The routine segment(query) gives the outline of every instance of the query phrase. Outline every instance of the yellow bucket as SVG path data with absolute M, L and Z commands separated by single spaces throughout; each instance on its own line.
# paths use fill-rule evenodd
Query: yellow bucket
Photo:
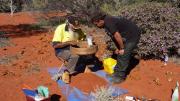
M 104 71 L 110 74 L 114 73 L 114 67 L 116 66 L 117 62 L 115 59 L 111 58 L 107 58 L 103 60 L 103 63 Z

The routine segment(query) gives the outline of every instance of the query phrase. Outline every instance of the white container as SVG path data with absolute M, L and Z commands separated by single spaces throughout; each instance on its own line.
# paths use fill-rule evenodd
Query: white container
M 88 44 L 89 47 L 93 45 L 92 40 L 92 36 L 88 35 L 86 37 Z
M 176 86 L 172 95 L 172 100 L 170 101 L 179 101 L 179 93 L 178 89 L 179 87 L 179 83 L 177 82 Z
M 135 101 L 134 97 L 130 96 L 126 96 L 125 99 L 125 101 Z
M 41 101 L 45 98 L 44 97 L 37 94 L 34 99 L 36 101 Z

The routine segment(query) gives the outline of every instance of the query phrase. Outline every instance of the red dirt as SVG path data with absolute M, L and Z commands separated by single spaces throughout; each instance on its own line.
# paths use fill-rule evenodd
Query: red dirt
M 72 81 L 70 85 L 76 87 L 82 91 L 86 93 L 89 93 L 98 87 L 102 86 L 106 86 L 106 84 L 107 82 L 101 78 L 92 73 L 82 73 L 84 74 L 79 74 L 76 76 L 72 78 Z
M 152 60 L 148 61 L 143 61 L 143 59 L 137 67 L 133 70 L 131 72 L 127 79 L 124 83 L 120 84 L 120 88 L 121 87 L 128 89 L 130 93 L 130 95 L 141 97 L 143 96 L 149 98 L 154 98 L 159 99 L 162 101 L 170 101 L 171 96 L 172 92 L 172 89 L 174 89 L 177 81 L 180 82 L 180 66 L 170 63 L 166 66 L 164 67 L 162 62 L 155 60 L 157 61 Z M 172 81 L 168 81 L 168 77 L 172 79 Z
M 49 89 L 51 94 L 57 94 L 61 96 L 61 101 L 64 101 L 65 99 L 61 93 L 61 91 L 57 84 L 52 80 L 47 72 L 47 67 L 56 67 L 60 66 L 61 62 L 55 57 L 53 49 L 50 44 L 53 35 L 46 32 L 38 32 L 34 31 L 34 34 L 27 34 L 32 32 L 28 30 L 23 30 L 19 27 L 16 27 L 20 24 L 31 24 L 37 22 L 32 16 L 27 13 L 23 12 L 24 13 L 17 13 L 12 19 L 9 15 L 4 13 L 0 14 L 0 20 L 1 18 L 0 27 L 0 31 L 7 32 L 10 34 L 14 34 L 15 30 L 18 30 L 18 33 L 23 33 L 16 37 L 11 37 L 11 42 L 14 46 L 5 47 L 0 49 L 0 57 L 9 56 L 18 54 L 18 58 L 7 65 L 0 65 L 0 90 L 3 91 L 0 95 L 0 101 L 10 101 L 14 100 L 19 101 L 25 101 L 25 97 L 21 90 L 24 84 L 34 88 L 41 85 L 47 86 Z M 175 64 L 171 63 L 164 67 L 162 62 L 155 60 L 151 60 L 147 61 L 141 60 L 139 64 L 136 68 L 132 70 L 127 79 L 124 83 L 115 85 L 126 89 L 130 92 L 126 95 L 130 95 L 134 96 L 160 99 L 162 101 L 170 101 L 172 90 L 175 87 L 176 81 L 180 81 L 180 66 Z M 90 73 L 84 74 L 79 74 L 73 77 L 72 76 L 72 81 L 71 86 L 75 86 L 85 92 L 89 92 L 98 86 L 102 86 L 106 84 L 104 80 Z M 168 77 L 169 78 L 173 79 L 169 81 L 168 82 Z M 25 33 L 27 33 L 25 36 L 21 35 Z M 13 19 L 13 23 L 9 21 Z
M 17 13 L 14 13 L 12 17 L 10 14 L 11 13 L 0 13 L 0 20 L 1 18 L 0 26 L 8 25 L 12 25 L 27 24 L 33 24 L 37 22 L 38 21 L 34 18 L 40 17 L 49 18 L 57 16 L 66 16 L 67 14 L 63 12 L 49 12 L 48 14 L 44 14 L 37 12 L 21 12 Z
M 32 24 L 36 22 L 36 20 L 35 20 L 33 15 L 31 14 L 33 13 L 28 12 L 30 13 L 26 12 L 22 12 L 20 13 L 16 13 L 12 16 L 11 17 L 10 13 L 0 13 L 0 20 L 1 18 L 0 26 L 5 25 L 12 25 L 27 24 Z

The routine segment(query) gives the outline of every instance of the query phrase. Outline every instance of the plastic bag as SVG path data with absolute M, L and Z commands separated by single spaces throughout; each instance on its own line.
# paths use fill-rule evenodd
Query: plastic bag
M 172 95 L 172 100 L 170 101 L 179 101 L 179 92 L 178 87 L 179 89 L 179 83 L 177 82 L 176 86 Z

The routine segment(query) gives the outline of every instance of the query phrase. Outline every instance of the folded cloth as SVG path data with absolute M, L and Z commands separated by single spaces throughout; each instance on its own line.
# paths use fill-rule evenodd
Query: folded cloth
M 43 97 L 48 98 L 49 96 L 49 91 L 47 87 L 42 86 L 38 86 L 37 90 L 39 95 L 40 93 Z
M 26 96 L 33 97 L 35 97 L 38 93 L 34 90 L 32 90 L 24 88 L 22 90 Z

